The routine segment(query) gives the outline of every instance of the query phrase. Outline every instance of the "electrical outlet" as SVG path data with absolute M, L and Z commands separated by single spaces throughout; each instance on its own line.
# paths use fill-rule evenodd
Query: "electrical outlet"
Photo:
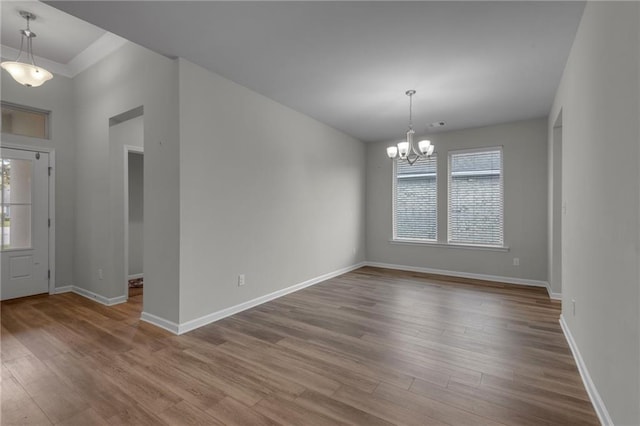
M 520 264 L 520 259 L 518 257 L 514 257 L 513 260 L 513 266 L 519 266 Z
M 103 279 L 103 271 L 102 269 L 98 269 L 98 279 L 101 280 Z
M 574 299 L 572 299 L 572 315 L 575 316 L 576 314 L 576 300 Z
M 243 274 L 239 274 L 238 277 L 238 286 L 244 286 L 245 284 L 245 275 Z

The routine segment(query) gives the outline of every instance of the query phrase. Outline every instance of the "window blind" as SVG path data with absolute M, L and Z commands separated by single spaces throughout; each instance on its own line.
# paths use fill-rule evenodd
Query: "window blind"
M 401 239 L 424 240 L 437 240 L 437 190 L 436 185 L 437 163 L 435 155 L 427 159 L 420 159 L 412 166 L 404 162 L 396 161 L 395 174 L 396 185 L 395 198 L 395 238 Z
M 449 219 L 448 224 L 449 242 L 496 246 L 503 246 L 503 193 L 502 152 L 501 148 L 493 148 L 482 151 L 464 152 L 454 152 L 449 154 Z

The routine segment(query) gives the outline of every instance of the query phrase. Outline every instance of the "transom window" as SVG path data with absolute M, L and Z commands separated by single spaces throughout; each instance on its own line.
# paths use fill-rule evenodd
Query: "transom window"
M 2 124 L 1 129 L 2 133 L 12 134 L 44 139 L 49 139 L 49 111 L 2 102 L 1 104 L 2 116 Z

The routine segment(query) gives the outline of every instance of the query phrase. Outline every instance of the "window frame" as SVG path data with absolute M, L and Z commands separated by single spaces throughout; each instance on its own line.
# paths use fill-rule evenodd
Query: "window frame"
M 438 187 L 439 178 L 438 167 L 438 157 L 436 153 L 429 157 L 434 160 L 436 165 L 435 178 L 435 186 L 436 190 L 435 199 L 435 239 L 430 239 L 414 238 L 416 239 L 397 237 L 397 179 L 398 162 L 401 159 L 396 159 L 392 160 L 393 165 L 392 174 L 392 237 L 391 241 L 395 242 L 413 244 L 438 244 L 439 240 L 438 211 L 439 206 Z
M 447 240 L 446 244 L 452 246 L 461 246 L 477 248 L 498 249 L 509 249 L 505 244 L 506 239 L 505 196 L 504 148 L 502 144 L 497 146 L 483 147 L 454 150 L 447 151 L 447 185 L 446 194 L 447 200 L 446 204 L 447 208 Z M 500 173 L 501 205 L 501 214 L 502 240 L 500 244 L 483 244 L 475 242 L 461 242 L 451 241 L 451 193 L 452 167 L 452 157 L 457 154 L 467 154 L 487 152 L 500 151 Z

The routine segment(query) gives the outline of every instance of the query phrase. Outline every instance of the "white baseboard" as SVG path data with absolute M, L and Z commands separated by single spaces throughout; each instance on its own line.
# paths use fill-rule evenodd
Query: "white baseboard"
M 67 286 L 65 287 L 57 288 L 56 293 L 66 292 L 70 291 L 84 297 L 95 301 L 107 306 L 110 306 L 126 302 L 128 297 L 124 295 L 112 298 L 108 298 L 88 290 L 76 286 Z M 68 287 L 72 287 L 69 291 Z M 63 289 L 65 291 L 59 291 Z
M 517 278 L 491 275 L 462 272 L 438 269 L 403 265 L 391 264 L 376 262 L 366 262 L 367 266 L 377 267 L 391 269 L 442 275 L 456 277 L 476 279 L 489 281 L 541 287 L 547 288 L 548 284 L 544 281 Z
M 72 292 L 74 287 L 73 285 L 66 285 L 68 286 L 55 287 L 53 293 L 50 294 L 60 294 L 70 292 Z
M 179 334 L 179 324 L 176 323 L 146 312 L 142 312 L 141 316 L 141 320 L 164 329 L 170 332 L 175 334 Z
M 140 274 L 136 274 L 128 275 L 128 280 L 137 279 L 143 278 L 143 273 L 138 273 Z
M 177 334 L 182 334 L 232 315 L 275 299 L 291 293 L 349 272 L 364 266 L 366 266 L 366 262 L 362 262 L 308 280 L 294 285 L 239 304 L 228 308 L 226 308 L 186 322 L 179 325 Z
M 562 294 L 560 293 L 556 293 L 551 290 L 549 285 L 547 285 L 547 289 L 550 299 L 557 300 L 562 300 Z
M 605 405 L 596 388 L 592 380 L 582 357 L 563 315 L 561 314 L 559 322 L 577 365 L 580 374 L 585 387 L 593 406 L 602 425 L 611 426 L 614 424 L 607 410 Z
M 551 299 L 556 299 L 561 300 L 561 293 L 552 293 L 548 283 L 544 281 L 491 275 L 463 272 L 412 266 L 374 262 L 365 262 L 367 266 L 406 271 L 432 274 L 456 277 L 475 279 L 488 281 L 529 286 L 542 287 L 546 289 Z

